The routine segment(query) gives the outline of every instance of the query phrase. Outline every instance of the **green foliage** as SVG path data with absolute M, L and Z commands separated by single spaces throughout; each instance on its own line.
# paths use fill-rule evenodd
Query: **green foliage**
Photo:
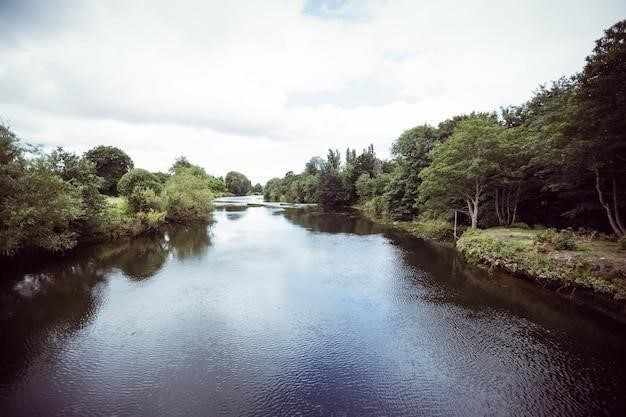
M 98 146 L 86 152 L 84 156 L 95 165 L 96 174 L 104 180 L 100 189 L 102 193 L 109 195 L 117 195 L 117 184 L 121 177 L 129 170 L 133 168 L 133 162 L 127 154 L 119 148 L 110 146 Z
M 171 167 L 170 166 L 169 172 L 173 174 L 177 173 L 179 170 L 184 169 L 190 168 L 194 166 L 185 156 L 179 156 L 175 161 Z
M 82 223 L 97 215 L 101 207 L 101 200 L 97 198 L 98 177 L 93 174 L 93 166 L 82 159 L 59 150 L 49 156 L 36 154 L 29 158 L 25 157 L 26 149 L 8 127 L 0 124 L 0 254 L 10 256 L 26 250 L 43 250 L 55 252 L 63 251 L 75 246 Z
M 130 211 L 134 213 L 158 210 L 162 210 L 164 204 L 160 200 L 159 196 L 163 187 L 158 178 L 152 173 L 143 169 L 132 169 L 122 176 L 118 184 L 118 190 L 121 195 L 127 198 Z
M 74 154 L 66 152 L 61 147 L 47 155 L 42 157 L 41 162 L 46 165 L 48 169 L 55 172 L 65 181 L 71 184 L 81 195 L 80 205 L 82 210 L 82 215 L 73 225 L 80 234 L 89 233 L 94 228 L 96 223 L 99 221 L 99 217 L 106 205 L 104 196 L 100 194 L 99 190 L 104 182 L 102 178 L 98 176 L 93 163 L 84 156 L 80 157 Z
M 63 251 L 71 248 L 76 244 L 78 233 L 70 226 L 82 217 L 84 212 L 81 206 L 81 196 L 79 190 L 42 164 L 28 169 L 14 183 L 15 187 L 10 197 L 2 201 L 0 210 L 2 238 L 0 242 L 0 252 L 5 255 L 12 255 L 24 249 L 41 249 L 53 252 Z
M 479 212 L 479 203 L 499 170 L 498 157 L 499 140 L 503 128 L 488 118 L 480 116 L 461 121 L 448 140 L 439 144 L 430 152 L 431 164 L 420 172 L 419 176 L 422 180 L 419 190 L 426 205 L 441 210 L 445 207 L 457 207 L 469 214 L 472 222 L 472 227 L 477 227 Z
M 227 191 L 235 195 L 240 196 L 247 195 L 252 190 L 252 185 L 249 179 L 243 174 L 235 171 L 230 171 L 232 172 L 228 172 L 225 178 L 225 183 Z
M 258 183 L 254 185 L 251 191 L 252 191 L 253 194 L 262 195 L 263 193 L 263 186 L 259 183 Z
M 429 153 L 440 140 L 440 134 L 438 130 L 430 125 L 424 124 L 405 131 L 394 143 L 392 147 L 392 153 L 396 158 L 397 163 L 385 196 L 389 202 L 391 217 L 395 219 L 408 220 L 413 218 L 419 213 L 418 206 L 418 191 L 421 181 L 419 174 L 429 163 Z
M 203 179 L 185 170 L 169 178 L 164 187 L 164 191 L 166 203 L 167 219 L 174 222 L 184 223 L 198 221 L 206 221 L 210 219 L 212 194 Z
M 150 189 L 159 192 L 162 188 L 159 178 L 152 173 L 144 169 L 132 169 L 122 176 L 118 183 L 118 190 L 121 195 L 128 197 L 137 189 Z
M 382 196 L 378 195 L 365 202 L 362 207 L 365 212 L 371 216 L 376 217 L 381 217 L 387 214 L 387 203 L 386 199 Z

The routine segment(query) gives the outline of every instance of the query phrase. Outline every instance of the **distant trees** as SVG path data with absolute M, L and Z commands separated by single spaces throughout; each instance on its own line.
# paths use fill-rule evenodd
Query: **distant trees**
M 134 164 L 130 157 L 123 151 L 117 147 L 107 146 L 98 146 L 86 152 L 85 157 L 95 165 L 96 174 L 101 177 L 104 181 L 101 186 L 101 193 L 108 195 L 117 195 L 117 183 L 122 176 L 129 170 L 133 168 Z
M 225 184 L 227 191 L 235 195 L 240 196 L 246 195 L 250 193 L 252 189 L 252 185 L 249 179 L 243 174 L 235 171 L 231 171 L 226 174 L 225 180 Z
M 256 183 L 252 188 L 251 192 L 254 194 L 263 194 L 263 187 L 260 183 Z
M 346 149 L 343 166 L 339 151 L 330 149 L 325 160 L 315 157 L 308 162 L 301 174 L 288 173 L 285 177 L 272 179 L 266 185 L 264 195 L 267 200 L 314 202 L 332 206 L 357 204 L 375 215 L 384 215 L 394 220 L 449 218 L 454 209 L 466 213 L 470 226 L 510 225 L 516 222 L 537 223 L 559 227 L 588 227 L 599 228 L 623 236 L 626 230 L 626 20 L 609 27 L 588 58 L 581 73 L 571 77 L 564 77 L 538 89 L 526 103 L 501 109 L 500 113 L 474 113 L 455 116 L 434 126 L 423 124 L 407 130 L 394 141 L 391 161 L 378 160 L 371 146 L 358 155 L 354 149 Z
M 12 256 L 29 251 L 61 252 L 75 247 L 81 239 L 108 238 L 152 232 L 162 226 L 165 221 L 186 223 L 209 220 L 213 188 L 225 190 L 224 181 L 206 174 L 204 169 L 190 163 L 177 165 L 170 174 L 152 173 L 143 169 L 130 169 L 122 175 L 116 185 L 121 197 L 105 199 L 102 185 L 113 178 L 112 171 L 107 171 L 108 179 L 99 175 L 92 157 L 106 155 L 120 155 L 117 151 L 109 152 L 111 147 L 96 147 L 81 157 L 59 148 L 47 153 L 37 148 L 23 144 L 7 126 L 0 124 L 0 256 Z

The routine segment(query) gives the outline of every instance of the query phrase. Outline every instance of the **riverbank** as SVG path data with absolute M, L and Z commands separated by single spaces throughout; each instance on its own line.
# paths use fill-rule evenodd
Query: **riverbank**
M 360 212 L 363 216 L 376 223 L 411 234 L 411 235 L 421 239 L 443 243 L 450 243 L 454 242 L 454 226 L 448 222 L 440 220 L 416 221 L 409 221 L 393 220 L 385 216 L 380 216 L 374 215 L 370 212 L 362 207 L 357 205 L 352 207 Z M 460 225 L 457 229 L 457 236 L 461 235 L 468 226 Z
M 457 242 L 457 249 L 470 263 L 485 265 L 518 276 L 529 278 L 546 287 L 554 289 L 558 292 L 572 294 L 579 290 L 593 291 L 626 307 L 626 252 L 619 242 L 596 237 L 592 234 L 578 234 L 568 231 L 557 232 L 552 229 L 536 230 L 513 228 L 491 228 L 493 229 L 467 231 Z
M 469 230 L 464 226 L 457 230 L 456 250 L 462 255 L 469 264 L 505 273 L 512 276 L 528 280 L 547 289 L 571 298 L 575 302 L 587 305 L 622 322 L 626 322 L 626 250 L 620 241 L 612 241 L 597 233 L 576 234 L 570 231 L 557 232 L 553 229 L 534 229 L 503 227 Z M 394 221 L 384 217 L 374 216 L 357 206 L 358 210 L 371 220 L 377 223 L 422 239 L 449 245 L 454 245 L 453 226 L 446 221 Z

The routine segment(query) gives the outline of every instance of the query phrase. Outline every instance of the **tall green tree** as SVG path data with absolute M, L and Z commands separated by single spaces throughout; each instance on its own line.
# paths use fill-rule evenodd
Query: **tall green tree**
M 477 116 L 461 122 L 447 141 L 441 143 L 434 147 L 430 154 L 431 164 L 418 173 L 422 181 L 419 190 L 421 197 L 427 204 L 436 209 L 457 208 L 469 215 L 473 229 L 478 226 L 481 204 L 499 169 L 498 161 L 494 159 L 494 151 L 497 147 L 503 127 L 484 116 Z
M 597 41 L 592 54 L 586 58 L 586 64 L 580 77 L 575 102 L 576 106 L 572 124 L 572 132 L 573 140 L 567 143 L 571 158 L 587 167 L 594 175 L 594 185 L 599 202 L 606 214 L 607 219 L 615 234 L 622 236 L 626 235 L 624 216 L 626 195 L 626 20 L 622 20 L 605 31 L 605 35 Z
M 251 191 L 252 187 L 251 181 L 243 174 L 235 171 L 231 171 L 226 174 L 225 180 L 225 184 L 228 191 L 233 194 L 239 196 L 247 195 Z
M 95 165 L 97 175 L 104 179 L 101 189 L 102 193 L 109 195 L 117 195 L 117 183 L 124 174 L 134 167 L 132 159 L 123 151 L 117 147 L 107 146 L 98 146 L 91 149 L 85 153 L 85 157 Z
M 396 167 L 392 175 L 386 195 L 388 202 L 390 216 L 395 219 L 410 220 L 418 213 L 418 191 L 421 181 L 419 174 L 429 163 L 429 153 L 440 138 L 438 130 L 430 125 L 424 124 L 405 131 L 392 145 L 392 154 L 396 160 Z

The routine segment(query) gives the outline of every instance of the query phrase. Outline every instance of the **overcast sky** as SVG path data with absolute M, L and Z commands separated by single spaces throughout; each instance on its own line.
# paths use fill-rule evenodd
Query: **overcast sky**
M 362 149 L 372 142 L 380 156 L 388 156 L 391 143 L 403 130 L 425 122 L 434 123 L 471 110 L 488 111 L 527 100 L 538 85 L 579 71 L 603 30 L 626 16 L 625 0 L 509 1 L 400 1 L 285 0 L 241 1 L 129 0 L 111 1 L 0 0 L 0 116 L 24 141 L 82 152 L 98 144 L 115 145 L 128 152 L 138 167 L 165 171 L 177 156 L 184 155 L 217 176 L 235 169 L 262 183 L 289 170 L 300 171 L 312 155 L 325 155 L 327 147 Z

